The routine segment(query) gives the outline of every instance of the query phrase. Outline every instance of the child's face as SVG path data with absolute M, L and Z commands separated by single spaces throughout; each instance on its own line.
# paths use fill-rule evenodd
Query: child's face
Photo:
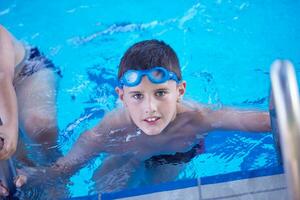
M 117 88 L 116 90 L 120 98 L 123 102 L 125 107 L 128 111 L 130 116 L 133 121 L 145 134 L 150 135 L 156 135 L 162 132 L 165 127 L 173 120 L 175 119 L 177 112 L 177 105 L 185 90 L 186 83 L 182 81 L 179 85 L 174 81 L 171 80 L 161 84 L 154 84 L 148 80 L 149 79 L 144 75 L 140 84 L 134 87 L 128 87 L 124 86 L 123 89 Z

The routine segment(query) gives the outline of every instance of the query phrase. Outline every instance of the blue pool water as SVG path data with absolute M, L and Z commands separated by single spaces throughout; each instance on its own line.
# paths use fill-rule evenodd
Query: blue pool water
M 184 78 L 187 82 L 187 91 L 186 98 L 209 104 L 236 106 L 244 108 L 255 108 L 267 110 L 268 106 L 269 80 L 269 67 L 275 58 L 288 58 L 294 63 L 298 77 L 300 73 L 300 22 L 299 1 L 287 0 L 246 1 L 216 0 L 191 1 L 179 0 L 174 2 L 154 0 L 150 1 L 119 0 L 107 1 L 92 0 L 70 1 L 49 1 L 39 0 L 26 1 L 16 0 L 10 1 L 0 0 L 0 23 L 6 27 L 18 38 L 39 47 L 47 55 L 62 69 L 63 77 L 60 82 L 58 101 L 58 119 L 60 130 L 60 144 L 63 152 L 67 152 L 83 130 L 94 126 L 105 114 L 116 106 L 116 97 L 114 89 L 118 63 L 125 50 L 134 43 L 141 40 L 154 38 L 163 40 L 174 48 L 180 60 Z M 261 168 L 276 167 L 278 164 L 271 134 L 261 134 L 230 132 L 215 132 L 207 136 L 205 140 L 206 151 L 188 163 L 175 179 L 193 178 Z M 92 189 L 91 171 L 101 164 L 101 155 L 97 160 L 71 178 L 74 183 L 68 185 L 72 196 L 78 196 L 97 192 Z

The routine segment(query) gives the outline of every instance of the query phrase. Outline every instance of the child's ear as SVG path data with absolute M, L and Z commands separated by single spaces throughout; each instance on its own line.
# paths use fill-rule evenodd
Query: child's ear
M 116 87 L 115 90 L 118 95 L 120 100 L 123 101 L 124 99 L 124 93 L 123 89 L 122 89 L 118 87 Z
M 177 88 L 178 86 L 178 98 L 181 99 L 185 93 L 186 89 L 186 81 L 182 81 L 178 84 Z

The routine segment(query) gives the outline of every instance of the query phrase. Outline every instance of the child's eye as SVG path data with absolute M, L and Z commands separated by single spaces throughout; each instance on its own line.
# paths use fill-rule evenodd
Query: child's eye
M 165 91 L 158 91 L 154 94 L 158 97 L 162 97 L 166 95 L 168 93 Z
M 139 100 L 143 98 L 143 94 L 134 94 L 132 97 L 137 100 Z

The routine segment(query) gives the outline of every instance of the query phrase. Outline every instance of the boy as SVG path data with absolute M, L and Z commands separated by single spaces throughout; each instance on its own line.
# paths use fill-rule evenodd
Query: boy
M 187 152 L 200 141 L 203 134 L 216 129 L 261 132 L 270 131 L 269 113 L 264 112 L 235 110 L 227 108 L 216 110 L 212 110 L 198 104 L 187 102 L 182 99 L 186 89 L 186 83 L 182 78 L 177 55 L 170 46 L 161 41 L 153 40 L 147 40 L 135 44 L 126 51 L 120 62 L 118 76 L 119 86 L 115 89 L 124 106 L 106 115 L 99 124 L 92 129 L 83 133 L 67 155 L 58 159 L 54 166 L 40 170 L 38 177 L 55 175 L 72 174 L 85 164 L 89 160 L 103 152 L 115 155 L 102 164 L 99 174 L 103 176 L 114 170 L 116 166 L 126 167 L 126 177 L 122 173 L 125 183 L 137 166 L 153 156 L 173 154 L 177 152 Z M 17 182 L 18 187 L 27 179 L 23 175 Z M 38 170 L 28 170 L 25 174 L 32 176 Z
M 55 102 L 56 96 L 56 75 L 55 71 L 59 72 L 52 62 L 42 55 L 37 48 L 26 46 L 12 36 L 4 27 L 0 25 L 0 117 L 3 123 L 0 127 L 0 137 L 4 144 L 0 151 L 0 159 L 3 160 L 7 159 L 16 151 L 18 142 L 18 132 L 19 128 L 24 133 L 34 142 L 40 144 L 44 153 L 50 155 L 57 154 L 57 150 L 50 150 L 56 143 L 57 133 L 56 110 Z M 33 165 L 33 163 L 25 158 L 24 150 L 18 146 L 18 150 L 17 157 L 28 164 Z

